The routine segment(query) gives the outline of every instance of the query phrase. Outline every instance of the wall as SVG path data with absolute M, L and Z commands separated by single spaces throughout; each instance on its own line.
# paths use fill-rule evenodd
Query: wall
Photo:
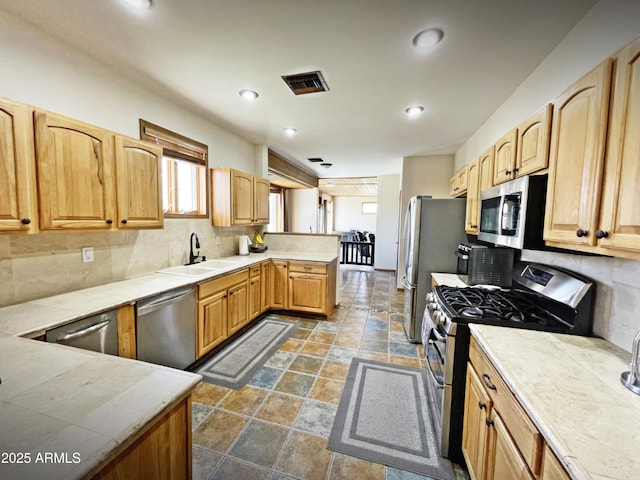
M 287 215 L 286 231 L 292 233 L 317 233 L 317 221 L 319 197 L 319 193 L 317 188 L 310 188 L 308 189 L 286 189 L 285 207 Z
M 53 111 L 137 138 L 139 134 L 138 120 L 143 118 L 209 145 L 210 166 L 230 166 L 246 172 L 264 175 L 265 150 L 178 105 L 148 92 L 143 86 L 107 69 L 94 60 L 44 34 L 18 19 L 0 10 L 0 60 L 3 72 L 0 76 L 0 95 Z M 242 233 L 254 234 L 255 228 L 213 228 L 209 219 L 197 220 L 167 220 L 165 229 L 149 231 L 72 233 L 53 232 L 27 236 L 13 235 L 0 235 L 0 306 L 7 305 L 67 291 L 101 284 L 184 262 L 188 251 L 189 234 L 194 231 L 199 235 L 203 254 L 213 258 L 237 253 L 237 237 Z M 86 264 L 80 262 L 80 249 L 85 246 L 94 246 L 95 262 Z
M 383 270 L 396 270 L 397 261 L 399 222 L 400 215 L 399 208 L 400 186 L 400 175 L 385 175 L 378 177 L 378 192 L 377 196 L 378 212 L 376 218 L 376 235 L 375 268 Z
M 342 231 L 358 230 L 376 233 L 376 214 L 362 214 L 362 202 L 377 202 L 376 197 L 340 197 L 336 196 L 334 199 L 334 220 L 335 230 Z
M 456 153 L 455 168 L 459 168 L 474 158 L 501 136 L 555 96 L 585 73 L 592 69 L 605 58 L 640 34 L 640 3 L 636 0 L 602 0 L 587 14 L 527 79 Z M 640 327 L 640 290 L 637 278 L 640 263 L 636 261 L 602 257 L 595 257 L 532 251 L 524 251 L 523 259 L 561 266 L 585 275 L 596 281 L 597 292 L 594 321 L 594 332 L 630 352 L 633 338 Z

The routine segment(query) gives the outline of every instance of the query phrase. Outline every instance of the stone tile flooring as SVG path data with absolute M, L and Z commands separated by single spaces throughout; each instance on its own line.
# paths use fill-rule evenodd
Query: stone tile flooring
M 396 281 L 394 272 L 377 272 L 367 267 L 341 268 L 339 308 L 325 321 L 285 316 L 279 318 L 300 322 L 297 330 L 240 391 L 203 383 L 198 386 L 193 395 L 193 479 L 282 480 L 291 479 L 316 480 L 364 479 L 371 480 L 426 480 L 423 476 L 326 450 L 326 445 L 351 360 L 354 356 L 422 368 L 422 346 L 408 343 L 403 333 L 402 320 L 403 301 L 402 292 L 396 290 Z M 467 479 L 465 471 L 456 465 L 456 476 L 460 479 Z

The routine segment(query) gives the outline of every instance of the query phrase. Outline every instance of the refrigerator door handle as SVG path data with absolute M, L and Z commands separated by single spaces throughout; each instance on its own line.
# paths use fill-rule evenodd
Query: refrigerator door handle
M 413 286 L 407 281 L 406 276 L 403 276 L 400 282 L 403 287 L 407 289 L 413 289 L 417 287 Z

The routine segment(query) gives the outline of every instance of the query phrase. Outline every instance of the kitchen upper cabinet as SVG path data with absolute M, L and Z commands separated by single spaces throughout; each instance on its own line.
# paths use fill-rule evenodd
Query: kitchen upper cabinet
M 268 206 L 269 192 L 269 184 L 268 180 L 258 178 L 246 173 L 229 168 L 217 168 L 211 170 L 212 222 L 214 226 L 233 226 L 267 224 L 269 220 L 269 210 Z
M 593 245 L 599 208 L 606 142 L 607 124 L 612 67 L 612 61 L 608 59 L 572 85 L 552 102 L 554 110 L 553 116 L 549 165 L 549 178 L 545 219 L 544 237 L 546 241 L 562 244 L 583 245 Z
M 515 176 L 516 153 L 517 137 L 517 129 L 513 129 L 496 142 L 494 146 L 494 157 L 493 184 L 496 185 L 505 182 L 514 178 Z
M 594 234 L 598 246 L 606 249 L 608 254 L 616 255 L 615 249 L 633 252 L 640 252 L 640 38 L 620 51 L 616 58 L 615 79 L 613 83 L 613 95 L 610 116 L 610 124 L 607 155 L 605 165 L 603 190 L 601 206 L 600 222 Z
M 476 158 L 467 165 L 467 190 L 466 205 L 465 228 L 466 233 L 477 235 L 478 231 L 479 219 L 479 158 Z
M 118 228 L 163 228 L 163 217 L 161 182 L 161 161 L 163 153 L 162 148 L 137 140 L 117 135 L 115 139 L 116 165 L 116 184 L 118 219 Z
M 468 186 L 468 169 L 467 164 L 454 174 L 450 181 L 450 197 L 458 197 L 463 195 L 467 192 Z
M 114 195 L 113 135 L 105 130 L 53 113 L 38 110 L 34 112 L 36 159 L 38 178 L 40 226 L 42 230 L 99 229 L 109 230 L 115 218 Z
M 551 120 L 553 108 L 553 104 L 547 104 L 518 126 L 517 131 L 516 162 L 513 171 L 517 177 L 537 172 L 548 167 L 551 127 Z
M 36 203 L 37 202 L 31 110 L 27 105 L 5 99 L 0 99 L 0 163 L 0 232 L 18 233 L 19 232 L 32 233 L 36 231 L 38 226 Z

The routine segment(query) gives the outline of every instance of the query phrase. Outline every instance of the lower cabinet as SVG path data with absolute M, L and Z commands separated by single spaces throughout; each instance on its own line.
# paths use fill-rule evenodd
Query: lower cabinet
M 271 297 L 271 305 L 273 308 L 286 309 L 288 308 L 287 300 L 288 280 L 288 261 L 273 261 L 273 277 Z
M 200 358 L 241 328 L 248 322 L 248 269 L 244 269 L 238 272 L 223 276 L 198 285 L 198 311 L 196 341 L 196 357 Z
M 262 313 L 262 306 L 261 302 L 262 298 L 262 294 L 261 265 L 255 265 L 250 267 L 249 274 L 249 313 L 248 311 L 249 321 L 252 320 Z
M 261 263 L 261 279 L 260 292 L 261 314 L 268 310 L 271 306 L 271 294 L 273 281 L 272 274 L 273 270 L 273 266 L 271 261 L 266 261 Z
M 471 339 L 467 372 L 462 451 L 472 480 L 500 480 L 504 479 L 525 480 L 567 480 L 569 476 L 548 446 L 538 430 L 495 369 L 474 338 Z
M 306 262 L 293 262 L 289 261 L 289 266 L 288 289 L 288 308 L 292 310 L 302 311 L 316 313 L 325 313 L 327 297 L 326 293 L 327 289 L 327 265 L 323 264 Z
M 152 427 L 95 475 L 91 478 L 102 480 L 168 478 L 178 480 L 186 480 L 192 478 L 191 406 L 191 397 L 188 396 L 156 422 Z

